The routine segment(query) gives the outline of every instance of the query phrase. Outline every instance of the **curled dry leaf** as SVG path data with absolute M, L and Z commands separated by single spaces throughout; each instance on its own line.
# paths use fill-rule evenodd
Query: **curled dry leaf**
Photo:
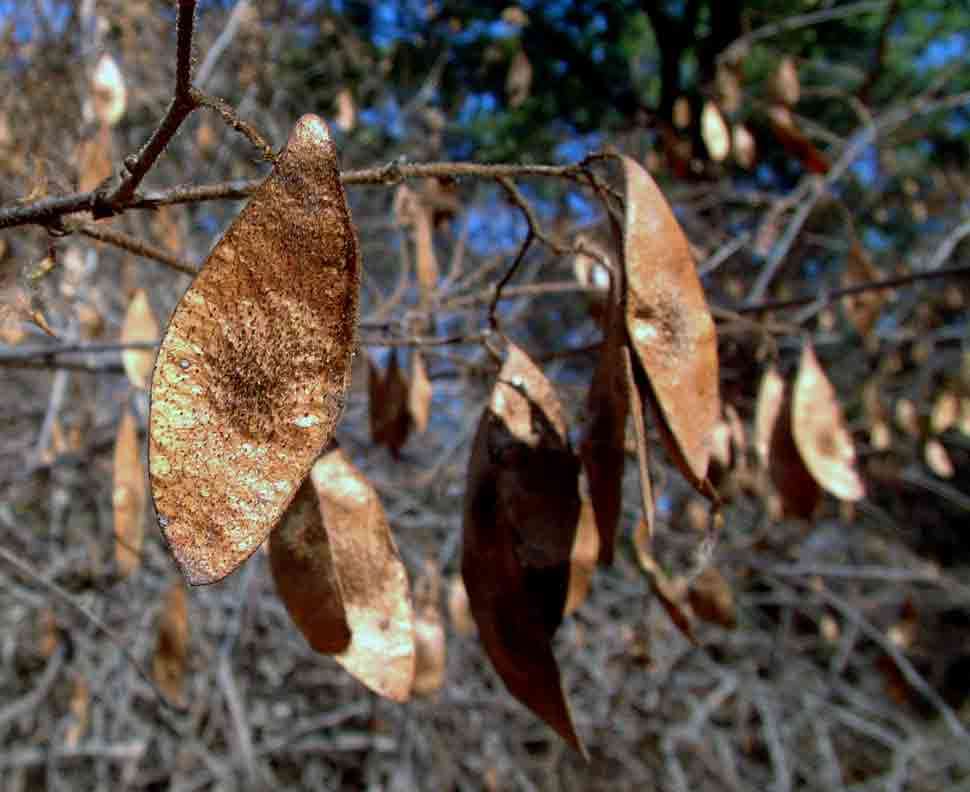
M 121 332 L 120 340 L 122 344 L 127 344 L 157 341 L 159 334 L 158 322 L 148 300 L 146 290 L 140 289 L 134 293 L 128 307 Z M 141 389 L 147 388 L 152 374 L 152 368 L 155 361 L 155 352 L 150 349 L 125 349 L 122 353 L 122 362 L 129 380 L 134 387 Z
M 114 58 L 109 54 L 105 53 L 98 61 L 93 72 L 91 80 L 91 87 L 93 111 L 96 118 L 105 125 L 115 125 L 120 121 L 126 111 L 126 88 L 123 76 Z
M 806 343 L 803 348 L 792 400 L 792 423 L 795 442 L 808 470 L 824 489 L 844 500 L 858 500 L 865 495 L 864 486 L 855 468 L 855 451 L 851 437 L 846 427 L 836 393 L 819 364 L 811 345 Z
M 717 624 L 729 629 L 736 627 L 736 616 L 733 592 L 727 581 L 715 566 L 708 566 L 692 580 L 688 593 L 688 600 L 695 615 L 701 620 Z
M 712 160 L 720 162 L 727 158 L 731 145 L 731 135 L 720 111 L 715 103 L 709 100 L 704 103 L 701 115 L 701 134 L 704 143 Z
M 184 683 L 187 670 L 189 635 L 186 589 L 180 580 L 176 580 L 169 589 L 164 599 L 153 661 L 153 677 L 159 688 L 169 700 L 179 706 L 184 706 Z
M 201 271 L 176 308 L 159 352 L 152 382 L 149 455 L 152 488 L 160 526 L 187 579 L 193 584 L 213 583 L 231 572 L 261 545 L 277 522 L 332 433 L 344 405 L 356 329 L 360 269 L 357 240 L 339 177 L 336 152 L 324 121 L 310 114 L 299 120 L 272 171 L 213 250 Z
M 432 385 L 427 372 L 423 357 L 417 348 L 412 352 L 411 361 L 411 373 L 408 398 L 408 407 L 411 419 L 417 432 L 421 435 L 427 430 L 433 394 Z
M 586 599 L 600 554 L 600 540 L 592 504 L 589 500 L 582 500 L 578 523 L 570 560 L 569 586 L 563 615 L 569 615 L 578 609 Z
M 120 421 L 115 443 L 112 499 L 114 516 L 115 546 L 115 558 L 118 569 L 122 577 L 126 577 L 139 567 L 143 541 L 146 494 L 144 471 L 141 460 L 136 419 L 130 410 L 126 410 Z
M 591 504 L 595 517 L 595 525 L 599 533 L 599 562 L 607 566 L 613 562 L 615 540 L 622 504 L 622 481 L 625 462 L 625 438 L 627 417 L 630 409 L 624 362 L 624 327 L 618 289 L 611 289 L 607 299 L 609 310 L 605 320 L 605 335 L 587 398 L 588 419 L 580 448 L 580 453 L 589 483 Z
M 626 321 L 629 337 L 649 384 L 648 393 L 641 392 L 642 400 L 655 403 L 665 437 L 674 442 L 670 451 L 682 472 L 697 486 L 706 476 L 710 453 L 710 436 L 720 413 L 716 331 L 690 251 L 689 244 L 659 188 L 643 168 L 632 159 L 623 157 L 627 188 L 627 203 L 624 236 L 624 266 L 627 286 Z
M 412 691 L 417 695 L 428 695 L 440 689 L 444 685 L 446 669 L 446 643 L 440 605 L 441 576 L 433 563 L 426 562 L 425 571 L 415 584 L 415 619 L 414 623 L 415 637 L 415 671 Z
M 807 519 L 811 517 L 820 500 L 821 494 L 819 486 L 807 468 L 797 448 L 792 432 L 791 409 L 785 382 L 774 368 L 770 367 L 763 376 L 759 390 L 756 412 L 756 448 L 763 468 L 768 471 L 781 499 L 783 510 L 787 514 Z
M 351 629 L 348 623 L 339 576 L 335 566 L 318 496 L 311 478 L 307 477 L 291 502 L 278 526 L 270 535 L 269 546 L 270 566 L 278 594 L 293 621 L 315 651 L 326 654 L 334 654 L 347 648 L 351 640 Z
M 352 465 L 339 448 L 323 455 L 312 467 L 311 478 L 319 500 L 323 524 L 343 598 L 346 617 L 351 633 L 350 645 L 334 657 L 348 672 L 380 695 L 399 701 L 406 700 L 412 687 L 415 669 L 415 652 L 413 638 L 413 617 L 407 575 L 396 549 L 387 519 L 376 492 L 364 475 Z
M 569 565 L 580 509 L 578 490 L 579 465 L 570 449 L 561 407 L 549 381 L 521 350 L 512 345 L 480 422 L 473 445 L 465 497 L 462 574 L 479 635 L 490 660 L 511 693 L 557 731 L 573 748 L 584 751 L 574 728 L 550 642 L 562 619 L 569 583 Z
M 460 635 L 467 636 L 472 634 L 475 630 L 475 624 L 472 617 L 467 592 L 460 575 L 453 575 L 449 581 L 447 603 L 449 618 L 456 632 Z

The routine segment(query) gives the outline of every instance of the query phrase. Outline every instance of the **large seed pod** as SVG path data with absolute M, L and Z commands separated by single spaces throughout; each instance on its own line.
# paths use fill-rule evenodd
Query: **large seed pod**
M 671 450 L 675 463 L 696 487 L 706 478 L 710 454 L 711 435 L 720 414 L 717 344 L 715 328 L 686 238 L 656 183 L 636 161 L 622 157 L 626 181 L 626 210 L 623 251 L 627 289 L 626 302 L 626 326 L 636 359 L 650 384 L 645 394 L 641 388 L 642 401 L 654 403 L 663 426 L 661 436 L 673 444 Z
M 360 264 L 357 241 L 340 179 L 335 149 L 323 120 L 309 115 L 300 119 L 269 175 L 221 239 L 174 312 L 159 352 L 152 380 L 149 453 L 152 490 L 160 526 L 187 580 L 194 585 L 215 582 L 231 572 L 267 538 L 331 435 L 344 405 L 357 321 Z
M 569 446 L 562 411 L 550 383 L 522 351 L 512 345 L 479 425 L 474 442 L 465 497 L 462 573 L 470 604 L 486 652 L 511 693 L 544 720 L 579 751 L 583 751 L 561 685 L 559 670 L 550 642 L 562 619 L 570 576 L 570 560 L 580 509 L 578 490 L 579 464 Z

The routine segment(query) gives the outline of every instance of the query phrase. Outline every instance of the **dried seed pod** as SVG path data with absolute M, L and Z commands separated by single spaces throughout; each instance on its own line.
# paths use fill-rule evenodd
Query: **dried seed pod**
M 164 599 L 153 661 L 153 677 L 157 685 L 170 701 L 179 706 L 184 706 L 184 684 L 187 671 L 189 632 L 186 589 L 180 580 L 176 580 L 169 589 Z
M 566 603 L 564 607 L 564 615 L 569 615 L 578 609 L 587 597 L 600 553 L 600 539 L 591 501 L 583 500 L 570 560 L 569 586 Z
M 735 124 L 732 129 L 732 149 L 735 160 L 740 167 L 749 170 L 753 168 L 757 157 L 757 149 L 755 138 L 744 124 Z
M 112 496 L 114 514 L 115 552 L 116 563 L 122 577 L 126 577 L 140 566 L 143 539 L 146 492 L 144 472 L 141 459 L 136 420 L 130 410 L 126 410 L 119 424 L 114 451 L 113 489 Z
M 152 488 L 160 526 L 187 579 L 193 584 L 211 583 L 227 575 L 260 546 L 279 519 L 332 433 L 344 405 L 356 329 L 360 269 L 357 241 L 340 180 L 336 152 L 323 120 L 305 115 L 297 124 L 271 172 L 224 235 L 176 309 L 159 352 L 152 382 L 149 453 Z
M 413 615 L 407 575 L 396 549 L 387 519 L 376 492 L 364 475 L 352 465 L 339 448 L 323 455 L 312 468 L 311 478 L 319 500 L 323 524 L 338 579 L 351 636 L 350 645 L 334 658 L 350 673 L 380 695 L 399 701 L 406 700 L 412 687 L 415 670 Z
M 763 466 L 768 471 L 781 499 L 783 509 L 786 514 L 807 519 L 811 517 L 820 501 L 821 492 L 818 484 L 807 468 L 795 442 L 792 429 L 791 401 L 788 397 L 785 382 L 774 368 L 770 367 L 763 376 L 759 392 L 756 414 L 756 447 Z
M 416 348 L 412 353 L 411 360 L 411 373 L 408 398 L 408 408 L 414 427 L 419 434 L 423 434 L 427 430 L 433 394 L 433 390 L 422 355 Z
M 684 475 L 697 486 L 706 478 L 710 452 L 710 437 L 720 413 L 716 330 L 693 261 L 688 242 L 660 190 L 648 174 L 633 159 L 623 157 L 627 188 L 627 203 L 624 236 L 624 266 L 627 287 L 626 308 L 627 331 L 637 359 L 649 383 L 648 392 L 640 391 L 644 402 L 650 401 L 656 405 L 665 437 L 673 441 L 671 453 Z
M 125 83 L 122 73 L 115 60 L 110 54 L 105 53 L 98 61 L 92 74 L 91 85 L 93 112 L 96 118 L 103 124 L 112 126 L 118 123 L 125 113 L 127 96 Z
M 855 451 L 850 434 L 846 428 L 836 393 L 819 364 L 811 345 L 806 343 L 803 348 L 792 399 L 792 423 L 795 442 L 807 468 L 818 483 L 829 492 L 844 500 L 857 500 L 865 496 L 864 486 L 855 468 Z
M 611 289 L 607 299 L 606 333 L 587 398 L 588 419 L 580 449 L 581 456 L 589 483 L 590 499 L 599 536 L 599 561 L 606 566 L 613 562 L 615 540 L 622 504 L 622 481 L 625 462 L 625 438 L 627 417 L 630 409 L 623 357 L 625 336 L 619 289 Z
M 121 344 L 127 344 L 157 341 L 159 334 L 158 322 L 150 305 L 145 290 L 139 289 L 134 293 L 127 309 L 120 337 Z M 155 352 L 150 349 L 124 349 L 122 353 L 122 362 L 129 380 L 134 387 L 144 389 L 148 387 L 155 359 Z
M 550 642 L 562 619 L 569 583 L 569 564 L 580 508 L 578 492 L 579 465 L 569 446 L 561 407 L 547 379 L 522 351 L 512 344 L 478 428 L 473 446 L 465 497 L 462 575 L 483 646 L 510 692 L 556 730 L 570 744 L 582 752 L 561 684 L 558 666 Z
M 351 629 L 348 623 L 340 581 L 335 565 L 316 490 L 309 476 L 301 486 L 276 529 L 270 534 L 269 547 L 270 566 L 277 591 L 291 618 L 314 650 L 326 654 L 334 654 L 347 648 L 351 640 Z
M 460 635 L 467 636 L 472 634 L 475 630 L 475 625 L 471 613 L 467 592 L 460 575 L 453 575 L 449 581 L 447 605 L 450 620 L 456 632 Z
M 703 107 L 701 117 L 701 134 L 704 143 L 712 160 L 720 162 L 727 158 L 731 145 L 731 136 L 727 126 L 716 104 L 708 100 Z
M 415 620 L 414 624 L 415 636 L 415 670 L 412 690 L 415 695 L 428 695 L 440 689 L 444 685 L 446 669 L 446 642 L 440 606 L 440 594 L 441 582 L 440 573 L 431 561 L 425 563 L 425 571 L 415 584 Z

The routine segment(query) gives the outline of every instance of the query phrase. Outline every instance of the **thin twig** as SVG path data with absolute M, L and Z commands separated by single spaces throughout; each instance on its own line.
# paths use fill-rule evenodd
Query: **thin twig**
M 192 41 L 195 21 L 196 0 L 179 0 L 177 19 L 177 49 L 175 94 L 164 117 L 150 138 L 137 155 L 126 158 L 125 165 L 128 174 L 117 188 L 95 204 L 93 214 L 96 219 L 114 214 L 123 209 L 131 202 L 139 185 L 176 133 L 183 122 L 197 106 L 191 90 Z
M 93 223 L 80 223 L 75 225 L 68 226 L 68 230 L 75 231 L 95 240 L 123 249 L 136 255 L 156 261 L 174 270 L 193 276 L 198 273 L 198 267 L 173 254 L 161 248 L 117 230 Z

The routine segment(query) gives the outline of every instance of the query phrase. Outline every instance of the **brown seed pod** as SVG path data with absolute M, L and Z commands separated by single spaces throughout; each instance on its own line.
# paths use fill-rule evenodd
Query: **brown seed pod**
M 599 561 L 606 566 L 613 562 L 615 540 L 622 504 L 622 481 L 625 462 L 625 446 L 626 424 L 630 408 L 623 360 L 625 333 L 618 289 L 611 289 L 607 300 L 606 333 L 587 398 L 588 419 L 580 449 L 581 458 L 589 481 L 590 499 L 599 536 Z
M 803 348 L 792 400 L 792 424 L 795 443 L 806 466 L 814 478 L 824 489 L 844 500 L 858 500 L 865 496 L 864 486 L 855 468 L 855 451 L 851 437 L 846 427 L 837 395 L 819 364 L 811 345 L 806 343 Z
M 155 342 L 159 334 L 159 326 L 144 289 L 139 289 L 132 297 L 127 310 L 119 339 L 123 345 L 141 342 Z M 148 387 L 156 354 L 150 349 L 124 349 L 122 353 L 122 362 L 129 380 L 134 387 L 144 389 Z
M 187 669 L 189 634 L 187 607 L 187 594 L 181 580 L 175 580 L 164 598 L 153 660 L 153 677 L 156 683 L 169 700 L 179 706 L 184 706 L 184 682 Z
M 755 445 L 763 468 L 767 470 L 781 499 L 782 507 L 786 514 L 807 519 L 811 517 L 820 501 L 821 493 L 819 486 L 806 467 L 796 445 L 792 432 L 791 405 L 785 382 L 774 368 L 770 367 L 763 376 L 759 391 L 755 422 L 756 426 Z
M 549 382 L 522 351 L 512 345 L 477 430 L 470 462 L 465 499 L 462 574 L 482 644 L 509 691 L 580 751 L 584 750 L 574 728 L 550 643 L 561 621 L 569 583 L 569 564 L 579 513 L 578 479 L 579 465 L 569 447 L 562 410 Z
M 345 650 L 351 641 L 351 630 L 347 620 L 342 591 L 316 491 L 311 478 L 307 477 L 291 502 L 278 526 L 270 535 L 269 546 L 270 566 L 277 591 L 291 618 L 314 650 L 327 655 Z
M 569 587 L 563 615 L 569 615 L 580 607 L 588 595 L 599 555 L 600 539 L 591 502 L 583 499 L 570 561 Z
M 703 141 L 712 160 L 719 162 L 725 160 L 730 152 L 731 144 L 731 135 L 720 111 L 715 103 L 709 100 L 703 106 L 701 117 L 701 132 Z
M 672 455 L 686 477 L 696 484 L 705 480 L 710 454 L 710 437 L 720 413 L 716 332 L 692 258 L 688 242 L 660 190 L 646 171 L 633 160 L 624 156 L 627 202 L 624 236 L 624 265 L 627 285 L 626 326 L 635 355 L 649 383 L 648 394 L 641 389 L 642 399 L 654 403 L 661 421 L 673 443 Z
M 112 496 L 114 513 L 115 551 L 116 564 L 122 577 L 126 577 L 140 566 L 143 539 L 146 490 L 136 422 L 133 414 L 126 409 L 119 424 L 114 451 L 113 489 Z
M 433 394 L 432 386 L 423 357 L 417 348 L 412 352 L 411 361 L 411 373 L 408 398 L 408 408 L 414 427 L 419 434 L 423 434 L 427 428 Z
M 412 690 L 415 695 L 428 695 L 439 690 L 444 684 L 446 672 L 446 641 L 440 605 L 441 576 L 437 568 L 431 561 L 425 563 L 424 573 L 419 577 L 414 586 L 415 596 L 415 672 Z
M 350 673 L 380 695 L 399 701 L 407 700 L 412 687 L 415 670 L 415 652 L 413 636 L 413 617 L 407 574 L 397 552 L 387 519 L 376 492 L 364 475 L 352 465 L 339 448 L 323 455 L 312 468 L 311 479 L 319 500 L 323 523 L 338 578 L 351 635 L 350 645 L 334 658 Z
M 340 180 L 336 152 L 324 121 L 309 115 L 300 119 L 269 175 L 221 239 L 175 310 L 159 352 L 152 381 L 149 454 L 152 489 L 160 526 L 189 583 L 211 583 L 227 575 L 260 546 L 279 519 L 330 436 L 342 410 L 349 379 L 357 316 L 360 266 L 357 241 Z

